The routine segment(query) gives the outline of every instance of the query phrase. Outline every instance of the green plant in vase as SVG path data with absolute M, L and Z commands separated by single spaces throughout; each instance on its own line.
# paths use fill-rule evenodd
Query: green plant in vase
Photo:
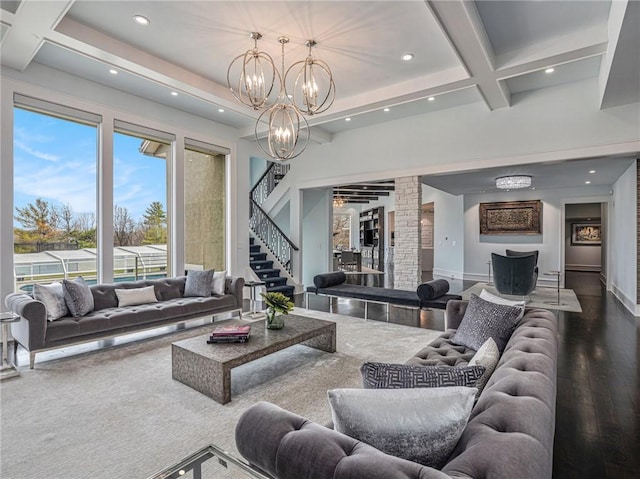
M 294 303 L 290 299 L 290 298 L 279 292 L 269 292 L 265 293 L 260 293 L 267 305 L 266 320 L 266 329 L 280 329 L 284 327 L 284 319 L 285 315 L 292 311 L 294 307 Z

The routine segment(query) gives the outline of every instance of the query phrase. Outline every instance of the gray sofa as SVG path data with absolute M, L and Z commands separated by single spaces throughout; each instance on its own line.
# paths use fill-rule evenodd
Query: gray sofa
M 244 413 L 236 426 L 236 444 L 239 452 L 252 464 L 279 479 L 313 478 L 318 479 L 380 479 L 403 478 L 429 479 L 466 478 L 542 479 L 552 477 L 552 461 L 555 418 L 557 356 L 556 318 L 550 311 L 528 308 L 508 342 L 497 367 L 475 405 L 465 430 L 444 467 L 438 470 L 386 454 L 368 445 L 266 402 L 257 403 Z M 455 331 L 449 329 L 413 358 L 408 363 L 431 365 L 463 365 L 468 363 L 475 351 L 452 344 L 451 339 Z M 448 328 L 457 328 L 463 316 L 467 302 L 448 301 L 446 309 Z
M 28 294 L 14 293 L 7 296 L 4 302 L 8 308 L 21 316 L 20 322 L 11 323 L 11 332 L 16 342 L 15 347 L 22 345 L 30 354 L 30 368 L 34 367 L 36 353 L 69 345 L 111 337 L 146 329 L 151 329 L 206 315 L 237 311 L 241 317 L 244 279 L 227 277 L 225 283 L 225 294 L 206 297 L 184 297 L 186 277 L 166 278 L 109 284 L 100 284 L 91 286 L 95 310 L 82 317 L 67 316 L 53 321 L 48 321 L 45 305 Z M 153 285 L 158 302 L 140 305 L 119 307 L 115 289 L 128 289 L 145 287 Z

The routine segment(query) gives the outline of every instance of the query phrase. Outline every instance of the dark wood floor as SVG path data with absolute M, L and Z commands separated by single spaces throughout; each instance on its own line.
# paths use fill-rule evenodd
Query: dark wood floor
M 640 335 L 637 320 L 609 293 L 602 288 L 597 273 L 566 272 L 566 287 L 575 291 L 582 305 L 583 313 L 557 312 L 559 322 L 556 427 L 554 450 L 554 478 L 610 478 L 623 479 L 640 478 L 640 370 L 638 363 L 640 356 Z M 441 330 L 445 329 L 443 311 L 420 311 L 391 307 L 391 322 L 418 327 Z M 362 302 L 345 299 L 334 300 L 334 312 L 364 318 L 364 308 Z M 384 306 L 371 304 L 369 308 L 369 319 L 385 320 Z M 329 311 L 329 303 L 327 298 L 311 297 L 310 308 Z M 453 281 L 451 292 L 459 292 L 471 286 L 473 282 Z M 351 278 L 353 282 L 369 283 L 380 282 L 378 278 Z M 303 306 L 302 296 L 296 298 L 296 305 Z

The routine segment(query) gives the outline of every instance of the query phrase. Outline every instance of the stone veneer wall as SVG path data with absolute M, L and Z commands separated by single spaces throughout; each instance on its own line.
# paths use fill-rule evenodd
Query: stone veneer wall
M 394 289 L 415 290 L 421 282 L 422 262 L 421 248 L 422 190 L 420 176 L 395 178 L 395 234 L 394 257 Z

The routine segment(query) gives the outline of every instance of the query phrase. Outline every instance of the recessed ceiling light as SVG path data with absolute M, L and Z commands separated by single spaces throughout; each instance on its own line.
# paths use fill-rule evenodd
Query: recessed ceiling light
M 428 101 L 434 101 L 435 99 L 435 97 L 431 96 L 433 97 L 428 97 Z
M 405 53 L 407 54 L 402 55 L 402 57 L 401 57 L 403 61 L 412 61 L 410 60 L 414 59 L 414 54 L 410 53 Z
M 117 75 L 118 73 L 118 71 L 114 69 L 110 69 L 109 72 L 109 73 L 113 75 Z
M 150 20 L 148 18 L 141 15 L 134 15 L 133 18 L 134 21 L 140 25 L 146 26 L 150 24 Z
M 591 174 L 593 174 L 597 171 L 595 170 L 590 170 L 589 173 Z
M 555 69 L 551 67 L 552 68 L 549 68 L 545 69 L 545 73 L 549 74 L 554 72 L 555 70 Z
M 178 94 L 177 92 L 173 91 L 171 93 L 172 96 L 177 96 Z
M 223 113 L 225 110 L 223 108 L 219 108 L 218 111 L 219 113 Z
M 585 184 L 590 184 L 591 182 L 592 181 L 587 181 L 589 180 L 585 181 Z
M 344 120 L 348 122 L 352 120 L 351 119 L 350 117 L 346 117 L 348 118 L 344 118 L 346 119 Z
M 384 108 L 383 112 L 384 110 L 384 112 L 388 112 L 391 110 L 388 108 Z

